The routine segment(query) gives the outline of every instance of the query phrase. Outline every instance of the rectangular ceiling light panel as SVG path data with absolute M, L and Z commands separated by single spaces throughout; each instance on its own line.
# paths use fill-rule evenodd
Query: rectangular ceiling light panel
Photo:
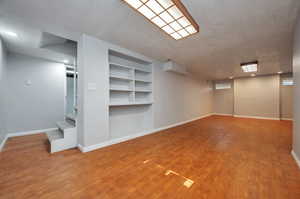
M 241 67 L 243 71 L 244 72 L 248 73 L 249 72 L 257 72 L 258 64 L 257 60 L 256 62 L 252 62 L 241 64 Z
M 187 37 L 198 32 L 199 32 L 199 26 L 195 21 L 181 2 L 180 0 L 123 0 L 133 8 L 143 15 L 154 24 L 158 26 L 162 30 L 173 38 L 177 40 Z

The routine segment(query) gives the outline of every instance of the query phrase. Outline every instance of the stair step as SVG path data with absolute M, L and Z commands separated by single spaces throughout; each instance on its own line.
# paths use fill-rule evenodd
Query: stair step
M 54 141 L 55 140 L 62 139 L 64 138 L 63 133 L 59 130 L 55 130 L 47 132 L 46 133 L 48 138 L 50 142 Z
M 62 122 L 57 122 L 57 127 L 58 125 L 59 129 L 63 130 L 66 129 L 73 128 L 76 126 L 70 122 L 66 121 L 60 121 Z
M 67 116 L 66 114 L 66 119 L 67 119 L 71 120 L 75 122 L 76 118 L 76 114 L 68 114 Z

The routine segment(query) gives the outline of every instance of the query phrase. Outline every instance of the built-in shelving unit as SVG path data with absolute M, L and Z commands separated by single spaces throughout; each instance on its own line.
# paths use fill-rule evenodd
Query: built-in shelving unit
M 110 75 L 110 106 L 122 106 L 143 105 L 147 105 L 152 104 L 152 64 L 138 60 L 125 55 L 110 51 L 109 61 Z
M 152 64 L 140 58 L 129 56 L 123 53 L 110 50 L 109 53 L 109 67 L 110 71 L 109 84 L 110 88 L 109 119 L 109 123 L 110 139 L 115 139 L 125 137 L 147 131 L 153 128 L 153 121 L 152 106 L 153 102 L 152 83 Z

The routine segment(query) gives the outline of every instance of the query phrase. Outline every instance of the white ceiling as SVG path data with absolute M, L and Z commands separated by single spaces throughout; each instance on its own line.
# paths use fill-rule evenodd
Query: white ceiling
M 268 74 L 280 71 L 291 72 L 292 34 L 296 18 L 300 5 L 300 0 L 181 0 L 198 23 L 200 27 L 200 32 L 194 36 L 178 41 L 173 40 L 120 0 L 4 0 L 0 0 L 0 14 L 11 17 L 17 17 L 28 22 L 34 22 L 48 26 L 56 25 L 75 32 L 87 33 L 102 39 L 162 61 L 170 59 L 188 67 L 189 71 L 193 72 L 206 79 L 222 79 L 231 76 L 244 76 L 239 65 L 243 62 L 258 60 L 260 64 L 258 74 Z
M 8 17 L 2 16 L 0 14 L 0 36 L 3 40 L 8 51 L 45 59 L 50 60 L 56 62 L 63 63 L 66 59 L 71 66 L 74 62 L 75 64 L 76 54 L 72 51 L 76 50 L 76 42 L 74 46 L 67 46 L 69 40 L 64 39 L 42 31 L 39 29 L 32 27 L 17 20 L 13 20 Z M 11 31 L 17 34 L 17 37 L 12 37 L 6 34 L 2 34 L 7 31 Z

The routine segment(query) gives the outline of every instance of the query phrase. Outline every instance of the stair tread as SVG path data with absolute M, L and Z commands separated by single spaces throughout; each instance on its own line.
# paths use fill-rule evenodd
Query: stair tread
M 52 131 L 46 132 L 48 138 L 50 142 L 54 140 L 63 139 L 63 135 L 61 131 L 59 130 L 54 130 Z
M 71 114 L 67 114 L 66 117 L 67 119 L 74 120 L 75 122 L 76 118 L 76 114 L 72 113 Z
M 76 127 L 75 126 L 75 125 L 67 121 L 59 121 L 61 122 L 57 122 L 57 126 L 62 130 L 72 128 Z

